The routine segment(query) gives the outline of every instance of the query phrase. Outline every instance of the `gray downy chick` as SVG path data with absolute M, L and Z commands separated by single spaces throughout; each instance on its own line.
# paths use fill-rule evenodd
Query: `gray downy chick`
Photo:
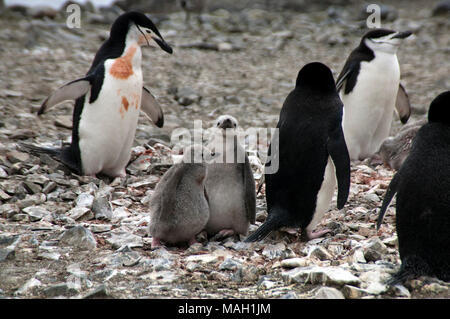
M 424 119 L 404 126 L 395 137 L 388 137 L 382 144 L 378 153 L 382 160 L 385 165 L 395 170 L 399 170 L 405 160 L 408 156 L 411 148 L 412 142 L 418 131 L 422 126 L 428 122 L 426 119 Z
M 206 168 L 205 161 L 210 159 L 211 152 L 201 145 L 195 145 L 186 147 L 184 153 L 182 162 L 174 165 L 166 172 L 156 187 L 150 202 L 150 220 L 149 233 L 153 237 L 151 246 L 153 248 L 161 245 L 160 241 L 171 244 L 185 243 L 186 241 L 190 245 L 196 242 L 194 237 L 204 229 L 209 219 L 209 209 L 205 189 Z
M 247 156 L 244 149 L 239 143 L 236 133 L 237 121 L 234 117 L 227 115 L 222 115 L 216 121 L 216 131 L 212 141 L 206 146 L 215 153 L 214 161 L 207 165 L 206 191 L 208 195 L 210 212 L 210 217 L 206 227 L 207 235 L 217 235 L 218 238 L 223 238 L 237 234 L 247 235 L 250 223 L 255 223 L 256 198 L 255 189 L 255 183 L 251 167 Z

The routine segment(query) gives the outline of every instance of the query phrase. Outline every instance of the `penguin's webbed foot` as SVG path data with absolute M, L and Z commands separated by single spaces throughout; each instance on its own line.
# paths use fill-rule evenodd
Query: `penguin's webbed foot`
M 302 234 L 303 235 L 302 238 L 308 241 L 314 239 L 319 238 L 326 234 L 327 233 L 331 232 L 331 230 L 326 228 L 323 229 L 318 231 L 307 231 Z
M 232 229 L 223 229 L 221 230 L 210 239 L 213 241 L 219 241 L 225 239 L 225 238 L 233 236 L 235 233 L 236 232 Z
M 151 248 L 154 249 L 162 246 L 162 245 L 159 238 L 153 237 L 152 240 L 151 244 Z

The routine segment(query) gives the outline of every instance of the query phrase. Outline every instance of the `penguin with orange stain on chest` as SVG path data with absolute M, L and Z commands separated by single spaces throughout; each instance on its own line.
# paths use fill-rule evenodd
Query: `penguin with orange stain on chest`
M 58 89 L 45 100 L 37 115 L 41 115 L 48 108 L 67 100 L 76 100 L 73 115 L 73 123 L 72 140 L 70 145 L 57 150 L 47 149 L 51 153 L 56 154 L 59 159 L 70 168 L 79 174 L 94 176 L 99 173 L 113 177 L 126 175 L 125 168 L 130 158 L 132 144 L 134 139 L 140 110 L 144 112 L 156 126 L 163 127 L 163 113 L 155 98 L 143 85 L 141 62 L 142 57 L 141 46 L 146 45 L 151 46 L 154 40 L 162 50 L 172 54 L 172 48 L 166 43 L 156 27 L 146 15 L 138 12 L 127 12 L 118 17 L 111 27 L 110 36 L 99 49 L 90 68 L 85 77 L 71 82 Z

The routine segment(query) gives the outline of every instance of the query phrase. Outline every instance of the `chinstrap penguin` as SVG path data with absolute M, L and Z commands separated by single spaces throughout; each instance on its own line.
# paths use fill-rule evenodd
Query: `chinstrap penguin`
M 211 151 L 200 145 L 194 145 L 185 148 L 182 162 L 173 165 L 163 176 L 157 185 L 150 201 L 150 218 L 149 233 L 152 237 L 152 248 L 160 246 L 162 241 L 170 244 L 187 243 L 192 244 L 196 242 L 195 237 L 197 234 L 204 230 L 210 216 L 208 204 L 208 200 L 205 189 L 205 181 L 207 173 L 205 162 L 210 161 L 212 157 Z
M 100 173 L 113 177 L 126 175 L 125 168 L 129 160 L 139 115 L 139 111 L 143 111 L 153 122 L 157 127 L 162 127 L 164 122 L 162 110 L 154 97 L 143 85 L 143 79 L 141 65 L 141 46 L 146 45 L 150 46 L 153 41 L 166 52 L 172 53 L 172 49 L 165 41 L 151 20 L 144 14 L 137 12 L 127 12 L 118 17 L 113 24 L 110 31 L 110 37 L 105 41 L 96 54 L 92 64 L 85 77 L 72 81 L 58 89 L 44 101 L 37 115 L 43 114 L 48 108 L 67 100 L 76 100 L 73 115 L 73 121 L 72 140 L 70 145 L 61 149 L 41 149 L 57 156 L 61 161 L 78 174 L 93 175 Z
M 323 235 L 327 230 L 314 232 L 315 228 L 328 209 L 334 193 L 337 174 L 338 192 L 337 205 L 339 209 L 343 208 L 349 194 L 350 180 L 350 161 L 341 125 L 342 117 L 342 103 L 337 93 L 333 77 L 329 68 L 322 63 L 316 62 L 305 65 L 298 74 L 295 88 L 287 97 L 282 107 L 278 124 L 279 136 L 278 140 L 272 139 L 269 149 L 269 157 L 278 157 L 279 165 L 278 170 L 273 174 L 267 174 L 267 168 L 270 163 L 266 163 L 265 181 L 268 216 L 264 224 L 246 239 L 246 241 L 257 241 L 263 239 L 272 231 L 284 227 L 301 227 L 303 238 L 311 239 Z
M 424 275 L 433 276 L 445 281 L 450 281 L 450 198 L 449 194 L 450 186 L 450 91 L 442 93 L 433 100 L 430 106 L 428 116 L 428 123 L 421 127 L 413 141 L 409 155 L 390 183 L 381 207 L 377 223 L 377 229 L 381 225 L 383 217 L 393 197 L 397 192 L 396 207 L 396 227 L 398 239 L 400 257 L 402 263 L 399 271 L 389 282 L 393 284 Z
M 343 122 L 344 135 L 351 160 L 363 160 L 378 151 L 383 141 L 389 136 L 394 110 L 396 109 L 402 123 L 406 123 L 411 113 L 409 98 L 404 88 L 400 83 L 400 69 L 396 53 L 398 48 L 404 39 L 410 36 L 411 32 L 399 32 L 383 29 L 376 29 L 365 33 L 358 47 L 351 52 L 336 82 L 336 86 L 344 105 Z
M 248 229 L 250 224 L 255 222 L 256 203 L 255 184 L 252 170 L 247 156 L 236 135 L 236 130 L 238 123 L 236 119 L 229 115 L 222 115 L 216 121 L 216 131 L 211 142 L 207 144 L 207 148 L 214 152 L 215 157 L 212 162 L 207 164 L 206 192 L 209 200 L 210 217 L 205 229 L 209 235 L 217 235 L 220 237 L 226 237 L 236 234 L 247 235 Z

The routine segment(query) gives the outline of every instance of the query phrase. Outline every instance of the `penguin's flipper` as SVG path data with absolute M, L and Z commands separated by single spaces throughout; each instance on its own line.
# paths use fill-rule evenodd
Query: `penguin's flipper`
M 141 110 L 148 116 L 157 127 L 163 127 L 164 121 L 164 117 L 163 112 L 159 104 L 149 90 L 144 87 L 143 86 L 142 95 L 141 106 Z
M 336 82 L 336 88 L 338 93 L 342 88 L 347 77 L 350 73 L 351 71 L 349 68 L 347 71 L 346 69 L 344 73 L 344 69 L 342 72 L 339 76 Z
M 337 205 L 338 209 L 342 209 L 346 202 L 349 194 L 350 184 L 350 159 L 343 132 L 340 121 L 330 133 L 327 145 L 328 152 L 335 166 L 336 175 L 338 184 L 338 196 Z
M 377 230 L 379 229 L 383 219 L 385 213 L 391 201 L 397 190 L 398 183 L 400 179 L 399 173 L 396 173 L 390 183 L 385 195 L 379 214 L 377 222 Z
M 64 85 L 51 94 L 43 103 L 38 111 L 38 115 L 43 114 L 47 109 L 60 103 L 69 100 L 75 100 L 81 97 L 87 93 L 91 87 L 91 81 L 87 78 L 81 78 L 68 83 Z
M 244 194 L 246 214 L 247 219 L 251 224 L 255 224 L 256 212 L 256 200 L 255 183 L 250 163 L 247 156 L 245 156 L 245 162 L 243 166 L 244 190 Z
M 407 122 L 411 114 L 411 107 L 408 94 L 402 84 L 400 82 L 399 87 L 397 94 L 396 103 L 395 107 L 401 121 L 403 125 Z

